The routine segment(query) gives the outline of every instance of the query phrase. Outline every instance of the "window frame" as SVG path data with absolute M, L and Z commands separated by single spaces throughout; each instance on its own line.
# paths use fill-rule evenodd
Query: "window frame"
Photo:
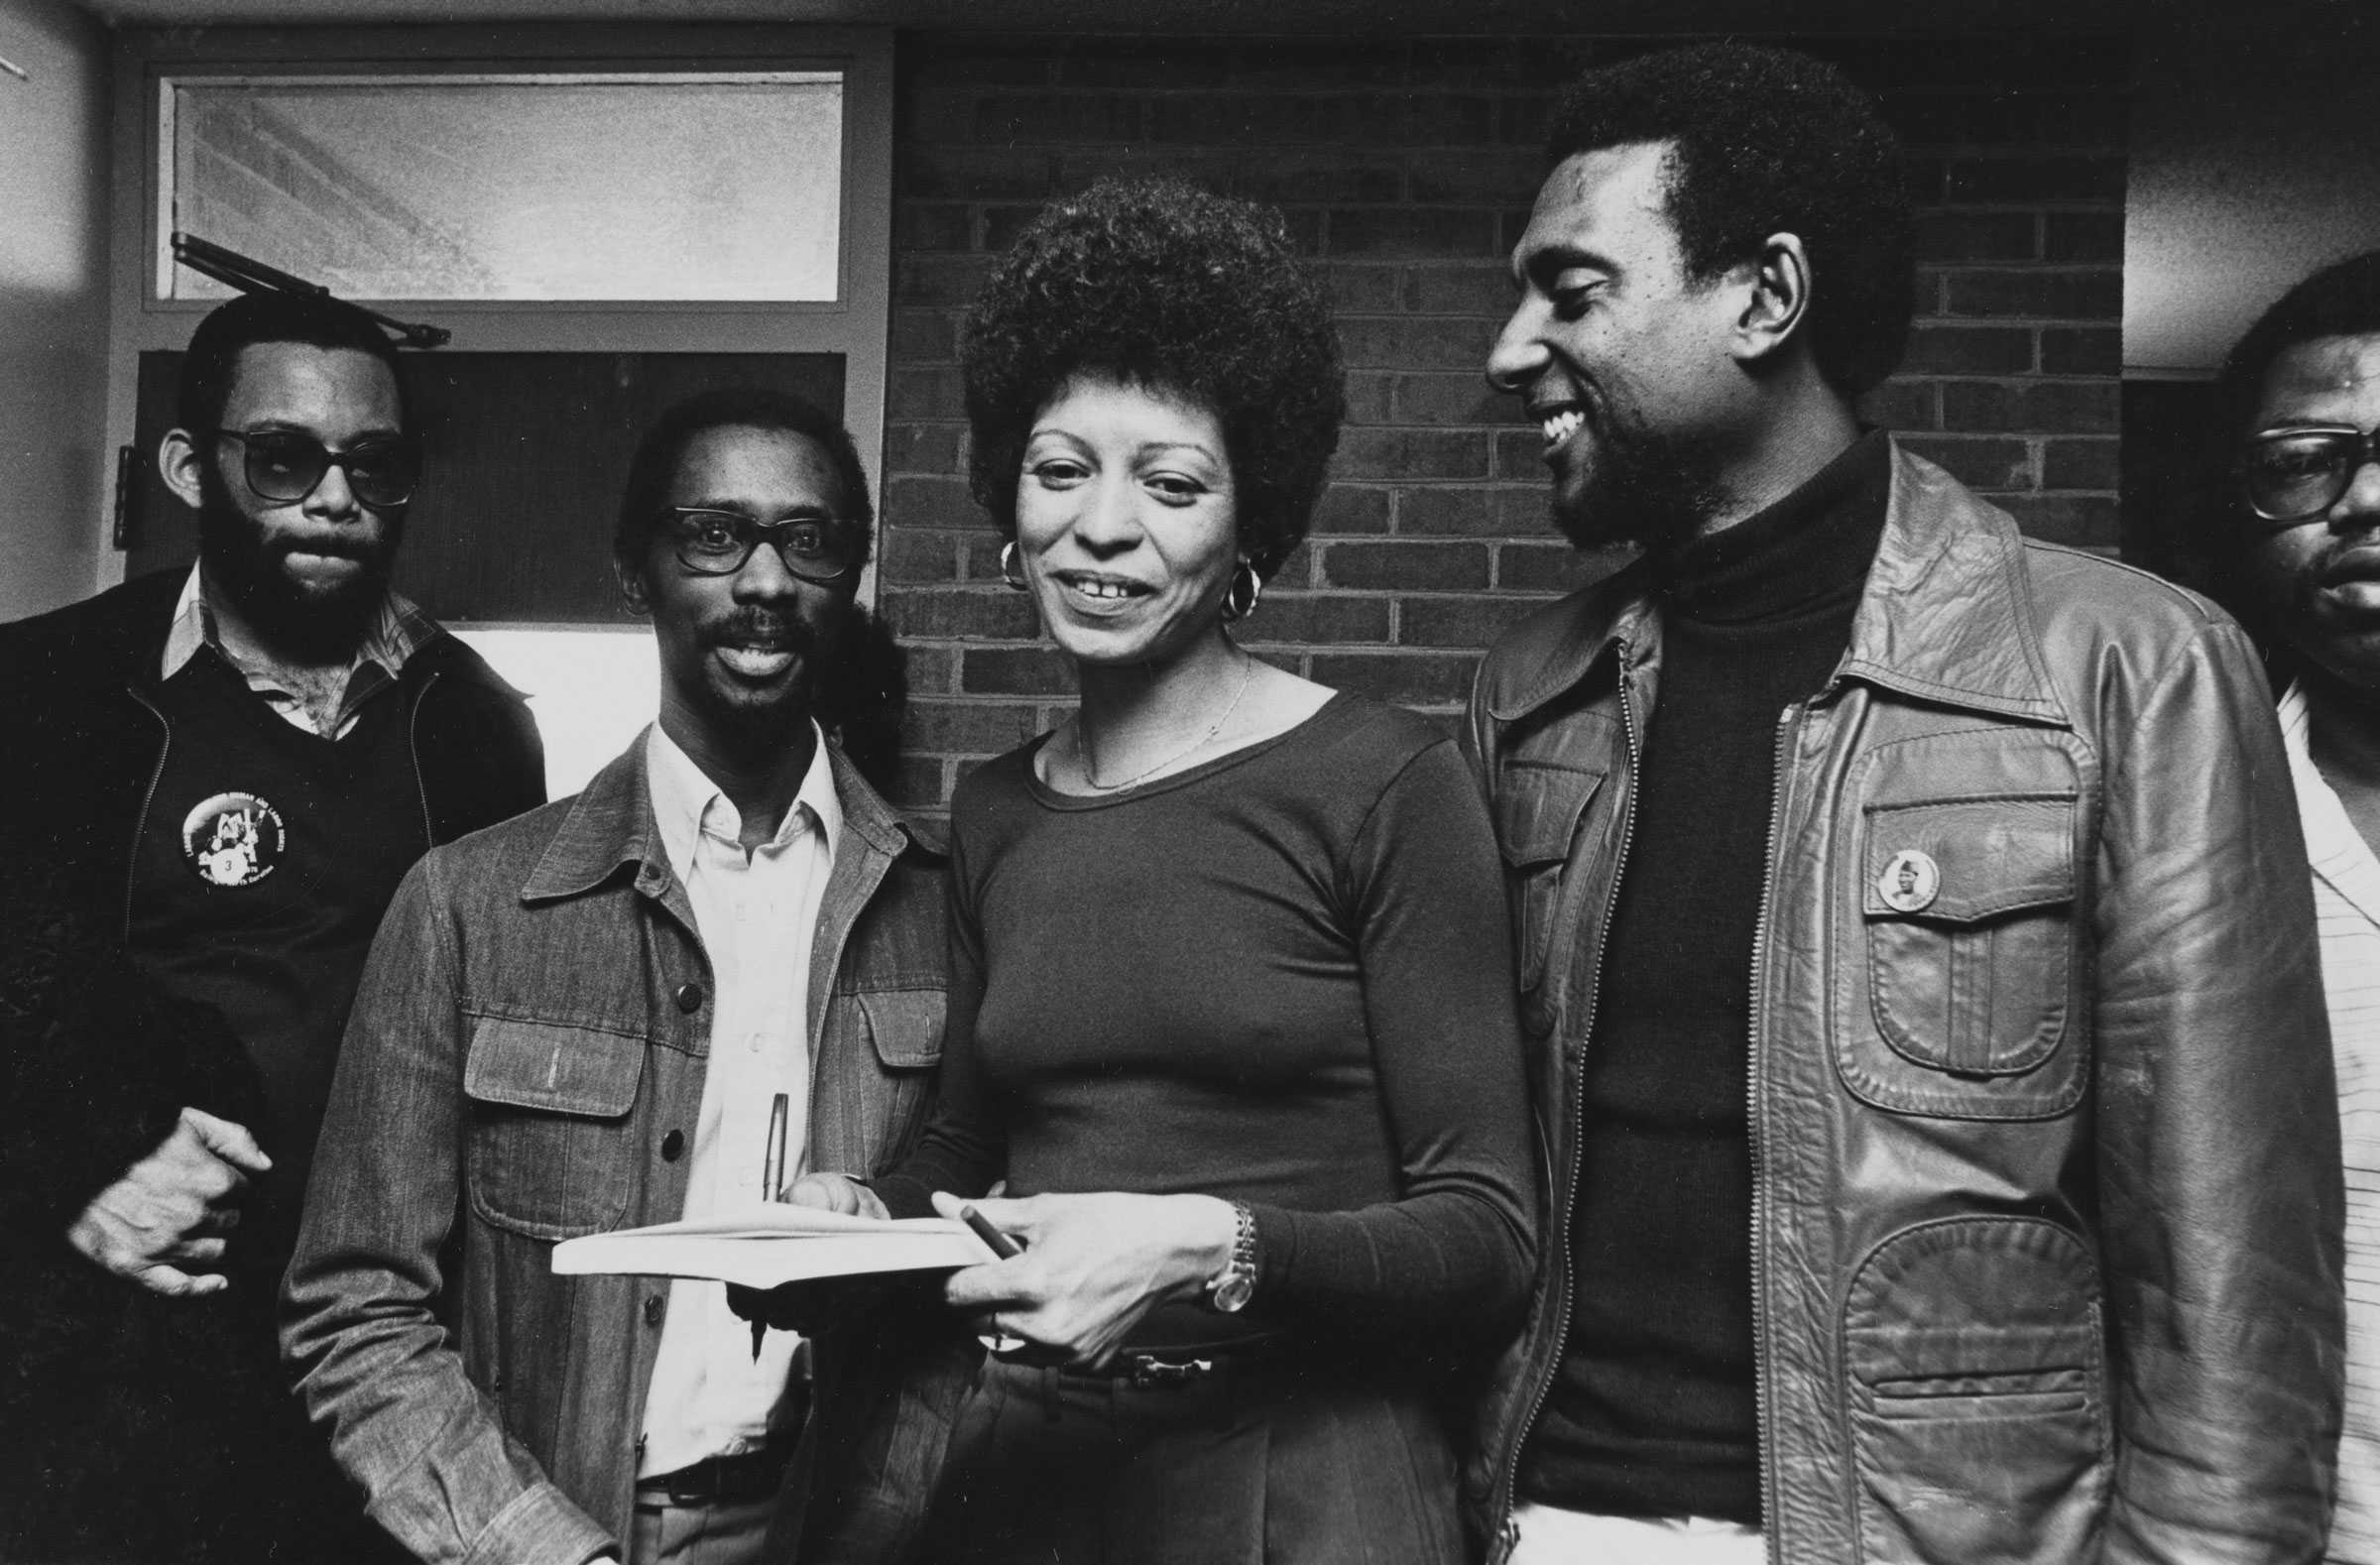
M 430 320 L 453 329 L 452 351 L 836 353 L 845 361 L 845 418 L 881 506 L 892 259 L 892 42 L 891 30 L 787 25 L 527 25 L 129 30 L 119 35 L 115 59 L 107 443 L 111 451 L 133 440 L 139 353 L 183 348 L 199 319 L 220 301 L 154 298 L 165 208 L 162 95 L 166 82 L 214 77 L 731 72 L 836 70 L 844 77 L 838 300 L 831 301 L 354 301 L 406 320 Z M 122 580 L 125 560 L 102 518 L 95 588 Z M 873 556 L 860 597 L 873 606 L 877 584 Z

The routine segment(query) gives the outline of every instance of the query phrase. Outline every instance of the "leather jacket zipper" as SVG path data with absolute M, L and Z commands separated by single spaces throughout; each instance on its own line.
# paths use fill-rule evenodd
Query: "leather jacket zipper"
M 409 748 L 424 829 L 425 848 L 437 846 L 426 786 L 421 775 L 418 725 L 421 707 L 429 690 L 441 675 L 433 671 L 423 681 L 416 693 L 409 717 L 408 737 Z
M 1764 1553 L 1773 1564 L 1782 1560 L 1777 1529 L 1779 1511 L 1768 1387 L 1767 1338 L 1768 1306 L 1761 1239 L 1765 1231 L 1767 1185 L 1761 1121 L 1765 961 L 1777 868 L 1779 830 L 1786 791 L 1789 742 L 1808 708 L 1796 703 L 1785 708 L 1778 720 L 1772 764 L 1771 804 L 1761 894 L 1752 946 L 1747 1073 L 1747 1121 L 1752 1192 L 1750 1223 L 1751 1285 L 1754 1344 L 1756 1455 L 1761 1487 Z
M 159 707 L 137 688 L 127 684 L 127 692 L 160 722 L 163 739 L 133 826 L 124 892 L 122 936 L 128 946 L 131 940 L 134 893 L 138 878 L 141 846 L 148 817 L 161 782 L 172 740 L 171 722 Z
M 1632 839 L 1636 808 L 1636 786 L 1641 774 L 1640 741 L 1626 682 L 1630 649 L 1624 641 L 1618 647 L 1620 673 L 1618 700 L 1629 771 L 1628 787 L 1612 876 L 1589 975 L 1593 981 L 1579 1036 L 1581 1052 L 1590 1045 L 1610 921 L 1609 914 L 1619 893 Z M 1511 1446 L 1499 1479 L 1502 1521 L 1498 1526 L 1496 1560 L 1506 1559 L 1517 1542 L 1515 1491 L 1519 1456 L 1549 1397 L 1565 1346 L 1575 1301 L 1571 1280 L 1566 1275 L 1555 1280 L 1560 1292 L 1558 1328 L 1550 1340 L 1554 1350 L 1538 1377 L 1528 1411 Z M 1556 1218 L 1561 1226 L 1556 1232 L 1567 1235 L 1577 1199 L 1583 1155 L 1576 1144 L 1585 1115 L 1585 1071 L 1581 1062 L 1573 1105 L 1574 1148 L 1572 1175 Z

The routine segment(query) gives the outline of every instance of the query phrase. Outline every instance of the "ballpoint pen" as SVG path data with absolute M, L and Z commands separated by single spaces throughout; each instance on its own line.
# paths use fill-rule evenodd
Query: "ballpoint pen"
M 780 1187 L 784 1180 L 789 1095 L 781 1092 L 774 1095 L 764 1165 L 763 1196 L 764 1201 L 777 1201 L 780 1197 Z M 753 1357 L 756 1362 L 760 1357 L 768 1327 L 764 1320 L 756 1319 L 752 1324 Z

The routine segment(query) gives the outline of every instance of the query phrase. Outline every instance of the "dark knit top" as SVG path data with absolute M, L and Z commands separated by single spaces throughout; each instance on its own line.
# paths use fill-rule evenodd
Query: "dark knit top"
M 1735 527 L 1687 546 L 1663 573 L 1661 655 L 1655 710 L 1647 727 L 1629 858 L 1612 913 L 1585 1070 L 1581 1156 L 1570 1237 L 1575 1302 L 1565 1356 L 1517 1475 L 1523 1498 L 1596 1513 L 1760 1519 L 1751 1290 L 1747 1058 L 1753 943 L 1766 871 L 1777 737 L 1784 709 L 1819 692 L 1844 655 L 1859 593 L 1881 535 L 1890 470 L 1887 436 L 1869 433 L 1793 493 Z
M 1035 742 L 971 774 L 953 798 L 953 964 L 940 1106 L 916 1152 L 876 1186 L 897 1216 L 922 1213 L 932 1188 L 973 1196 L 1005 1175 L 1010 1192 L 1199 1192 L 1249 1202 L 1257 1221 L 1260 1277 L 1251 1305 L 1236 1318 L 1184 1303 L 1159 1307 L 1135 1331 L 1134 1346 L 1209 1344 L 1290 1328 L 1331 1349 L 1391 1344 L 1405 1369 L 1492 1342 L 1515 1327 L 1533 1272 L 1536 1208 L 1505 902 L 1485 803 L 1451 740 L 1422 719 L 1343 694 L 1287 733 L 1143 786 L 1099 799 L 1058 793 L 1034 777 Z

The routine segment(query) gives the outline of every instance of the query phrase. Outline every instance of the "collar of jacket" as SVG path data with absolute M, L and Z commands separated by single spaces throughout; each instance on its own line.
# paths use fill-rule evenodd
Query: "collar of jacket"
M 1939 468 L 1896 444 L 1885 527 L 1854 617 L 1847 650 L 1824 693 L 1853 679 L 1941 703 L 2066 728 L 2073 724 L 2054 687 L 2041 648 L 2023 557 L 2024 541 L 2009 516 L 1974 496 Z M 1526 682 L 1490 695 L 1488 711 L 1499 722 L 1522 718 L 1584 681 L 1608 657 L 1644 662 L 1658 642 L 1659 616 L 1646 567 L 1638 562 L 1578 594 L 1564 630 Z
M 642 730 L 625 752 L 604 767 L 569 804 L 567 816 L 519 892 L 524 903 L 576 897 L 606 882 L 624 865 L 637 865 L 639 888 L 657 895 L 675 883 L 653 810 L 647 775 L 645 738 Z M 898 813 L 869 785 L 835 743 L 827 741 L 829 764 L 847 831 L 889 859 L 912 847 L 936 855 L 940 844 L 919 825 Z

